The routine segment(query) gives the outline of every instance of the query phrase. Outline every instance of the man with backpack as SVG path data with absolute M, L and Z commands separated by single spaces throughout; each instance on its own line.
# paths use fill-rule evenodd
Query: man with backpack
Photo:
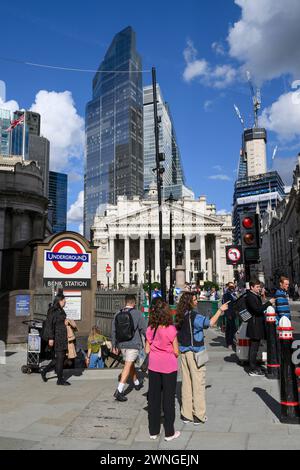
M 120 349 L 125 363 L 117 389 L 114 394 L 114 398 L 119 401 L 124 402 L 128 400 L 124 393 L 126 384 L 129 377 L 132 379 L 135 390 L 139 390 L 143 387 L 143 383 L 138 380 L 134 364 L 139 355 L 139 353 L 143 348 L 143 343 L 142 336 L 145 337 L 147 325 L 142 313 L 135 309 L 136 303 L 136 296 L 132 294 L 128 294 L 125 298 L 125 307 L 120 310 L 114 317 L 112 325 L 112 345 L 114 354 L 118 355 Z

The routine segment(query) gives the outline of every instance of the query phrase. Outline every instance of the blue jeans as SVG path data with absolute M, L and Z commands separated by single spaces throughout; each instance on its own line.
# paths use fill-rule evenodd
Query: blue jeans
M 98 369 L 103 369 L 104 367 L 104 362 L 102 358 L 100 357 L 98 357 L 98 353 L 92 353 L 90 356 L 89 368 L 93 369 L 100 368 Z

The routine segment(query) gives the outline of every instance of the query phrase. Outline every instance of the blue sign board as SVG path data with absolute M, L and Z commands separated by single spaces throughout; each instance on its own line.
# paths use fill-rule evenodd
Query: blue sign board
M 30 316 L 30 295 L 17 295 L 16 298 L 16 316 Z

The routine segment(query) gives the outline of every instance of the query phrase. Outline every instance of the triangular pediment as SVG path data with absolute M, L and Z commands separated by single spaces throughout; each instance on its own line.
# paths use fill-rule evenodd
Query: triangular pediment
M 119 216 L 110 215 L 109 220 L 110 218 L 109 224 L 117 225 L 121 225 L 127 222 L 127 224 L 133 223 L 137 223 L 141 224 L 146 223 L 150 219 L 153 221 L 158 218 L 158 204 L 153 204 L 146 207 L 144 205 L 139 209 L 132 210 L 123 215 Z M 201 213 L 201 212 L 191 209 L 185 207 L 183 208 L 174 204 L 173 207 L 173 216 L 174 224 L 178 223 L 182 223 L 184 218 L 190 219 L 194 222 L 206 225 L 219 225 L 220 227 L 224 224 L 218 217 Z M 169 222 L 169 205 L 163 205 L 163 219 L 166 218 Z

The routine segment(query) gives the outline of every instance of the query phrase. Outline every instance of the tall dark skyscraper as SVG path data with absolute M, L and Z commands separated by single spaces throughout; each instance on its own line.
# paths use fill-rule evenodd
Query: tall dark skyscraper
M 128 27 L 115 36 L 93 80 L 93 98 L 86 106 L 86 152 L 84 204 L 84 235 L 90 239 L 90 231 L 95 215 L 104 211 L 106 204 L 116 204 L 118 195 L 135 196 L 143 196 L 143 98 L 142 75 L 139 71 L 143 68 L 141 58 L 136 49 L 136 40 L 135 33 L 131 27 Z
M 68 175 L 51 171 L 49 173 L 49 197 L 50 205 L 48 210 L 49 214 L 49 220 L 52 227 L 53 233 L 61 232 L 66 230 L 67 220 L 67 191 Z

